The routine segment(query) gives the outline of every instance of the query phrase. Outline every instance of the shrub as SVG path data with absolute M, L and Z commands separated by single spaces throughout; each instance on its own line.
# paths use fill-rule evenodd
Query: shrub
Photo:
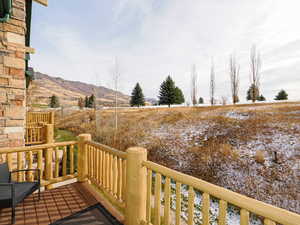
M 256 150 L 255 159 L 255 160 L 257 163 L 264 164 L 265 160 L 264 152 L 260 150 L 258 150 L 257 152 Z

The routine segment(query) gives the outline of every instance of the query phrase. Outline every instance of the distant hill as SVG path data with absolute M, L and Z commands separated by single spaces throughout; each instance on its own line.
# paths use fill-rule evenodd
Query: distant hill
M 112 90 L 102 86 L 97 86 L 77 81 L 73 81 L 65 80 L 61 78 L 52 76 L 38 72 L 35 72 L 35 80 L 31 84 L 29 88 L 28 95 L 28 99 L 29 105 L 49 105 L 49 98 L 53 95 L 58 96 L 60 101 L 61 105 L 70 106 L 77 106 L 79 97 L 85 98 L 85 96 L 89 96 L 96 93 L 97 101 L 100 105 L 111 106 L 114 104 L 115 92 Z M 121 106 L 128 106 L 130 97 L 118 91 L 118 101 Z

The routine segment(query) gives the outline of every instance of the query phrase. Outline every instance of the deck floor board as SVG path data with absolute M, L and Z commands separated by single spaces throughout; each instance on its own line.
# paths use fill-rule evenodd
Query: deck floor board
M 25 199 L 22 203 L 18 204 L 16 208 L 16 225 L 47 225 L 51 223 L 80 211 L 99 202 L 95 199 L 92 195 L 85 191 L 83 186 L 79 183 L 74 183 L 68 185 L 62 186 L 51 190 L 47 190 L 41 193 L 41 198 L 42 199 L 38 200 L 38 194 L 34 194 Z M 5 208 L 0 210 L 0 225 L 6 225 L 10 224 L 11 220 L 11 209 Z

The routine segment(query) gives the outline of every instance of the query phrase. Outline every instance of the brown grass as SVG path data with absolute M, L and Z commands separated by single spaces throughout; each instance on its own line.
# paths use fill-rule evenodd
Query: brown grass
M 195 108 L 189 107 L 154 109 L 128 109 L 120 110 L 118 115 L 120 123 L 117 132 L 117 139 L 114 141 L 114 114 L 112 110 L 104 110 L 100 112 L 101 119 L 100 132 L 96 135 L 94 111 L 77 112 L 60 120 L 57 127 L 70 130 L 77 134 L 90 132 L 97 141 L 124 151 L 129 147 L 138 145 L 148 149 L 148 158 L 153 161 L 216 184 L 257 199 L 300 213 L 300 197 L 299 193 L 300 187 L 292 167 L 297 159 L 295 155 L 287 159 L 278 154 L 280 159 L 278 163 L 270 161 L 274 152 L 281 149 L 272 149 L 272 138 L 264 140 L 265 149 L 256 151 L 253 155 L 244 151 L 241 155 L 241 149 L 248 144 L 260 137 L 271 136 L 275 133 L 281 133 L 292 136 L 300 135 L 300 131 L 294 125 L 300 126 L 300 115 L 291 113 L 292 112 L 300 111 L 300 103 L 282 103 L 278 104 L 264 104 L 229 106 L 220 106 Z M 192 126 L 208 124 L 207 128 L 199 133 L 186 134 L 191 139 L 182 139 L 182 135 Z M 229 111 L 247 115 L 244 119 L 237 119 L 226 116 Z M 233 171 L 241 177 L 230 177 L 229 171 Z M 236 179 L 241 181 L 236 183 Z

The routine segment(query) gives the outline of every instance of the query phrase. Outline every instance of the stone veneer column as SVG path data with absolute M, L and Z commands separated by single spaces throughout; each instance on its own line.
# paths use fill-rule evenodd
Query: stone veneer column
M 25 42 L 26 25 L 25 20 L 26 12 L 25 8 L 26 0 L 13 0 L 13 8 L 11 17 L 8 22 L 0 23 L 0 147 L 9 147 L 24 146 L 24 133 L 26 105 L 25 102 L 26 97 L 25 78 L 25 52 L 24 48 Z

